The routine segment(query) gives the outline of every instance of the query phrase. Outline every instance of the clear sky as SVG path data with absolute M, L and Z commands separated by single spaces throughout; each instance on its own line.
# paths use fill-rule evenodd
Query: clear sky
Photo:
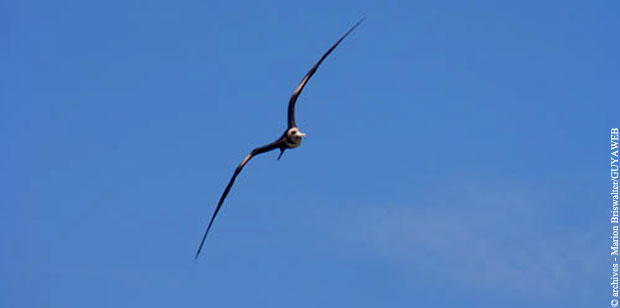
M 159 1 L 76 1 L 9 0 L 0 2 L 0 307 L 607 307 L 610 299 L 609 128 L 619 125 L 619 1 L 381 1 Z M 287 100 L 298 82 L 329 46 L 362 16 L 368 17 L 321 66 L 298 100 L 297 123 L 308 136 L 301 145 L 276 161 L 277 151 L 254 158 L 236 181 L 197 262 L 192 259 L 209 218 L 235 167 L 251 149 L 277 139 L 285 128 Z

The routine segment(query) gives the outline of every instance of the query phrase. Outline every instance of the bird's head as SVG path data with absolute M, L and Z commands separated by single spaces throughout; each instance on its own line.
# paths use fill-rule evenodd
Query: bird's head
M 302 138 L 306 136 L 306 134 L 301 132 L 297 127 L 291 127 L 287 132 L 287 139 L 288 139 L 296 143 L 300 143 Z

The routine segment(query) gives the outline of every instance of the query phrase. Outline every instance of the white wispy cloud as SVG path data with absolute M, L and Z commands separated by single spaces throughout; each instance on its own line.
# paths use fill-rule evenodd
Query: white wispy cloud
M 387 205 L 358 207 L 354 215 L 337 219 L 332 230 L 345 241 L 365 242 L 364 247 L 381 256 L 385 261 L 400 268 L 404 275 L 416 279 L 418 272 L 429 272 L 449 283 L 462 286 L 533 295 L 561 294 L 581 283 L 597 276 L 598 268 L 593 264 L 607 256 L 601 248 L 596 246 L 595 233 L 592 227 L 587 225 L 575 226 L 570 218 L 558 219 L 566 201 L 554 192 L 515 184 L 508 189 L 500 189 L 494 184 L 485 185 L 477 183 L 459 188 L 446 196 L 438 187 L 436 195 L 431 192 L 413 205 L 401 206 L 391 206 Z M 581 296 L 589 296 L 593 291 L 580 288 Z

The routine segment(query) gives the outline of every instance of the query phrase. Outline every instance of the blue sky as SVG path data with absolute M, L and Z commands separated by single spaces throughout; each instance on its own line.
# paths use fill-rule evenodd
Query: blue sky
M 242 2 L 184 1 L 8 1 L 0 3 L 0 205 L 0 307 L 449 307 L 591 307 L 609 304 L 609 128 L 619 126 L 618 1 L 563 1 L 500 3 L 493 1 L 382 1 Z M 234 168 L 252 148 L 275 140 L 286 127 L 286 104 L 296 84 L 327 48 L 363 15 L 369 18 L 336 49 L 311 80 L 298 101 L 297 123 L 308 136 L 300 148 L 286 152 L 279 162 L 276 151 L 256 158 L 244 169 L 220 213 L 197 263 L 192 259 L 211 213 Z

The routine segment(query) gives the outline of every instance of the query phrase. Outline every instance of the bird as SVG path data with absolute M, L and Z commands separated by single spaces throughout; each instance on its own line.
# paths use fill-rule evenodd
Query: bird
M 235 170 L 229 182 L 225 188 L 220 198 L 218 203 L 205 231 L 197 251 L 194 259 L 196 260 L 200 254 L 208 234 L 218 213 L 220 210 L 224 201 L 231 189 L 235 180 L 246 164 L 254 157 L 261 154 L 269 152 L 276 149 L 280 150 L 277 160 L 280 160 L 286 149 L 294 149 L 301 145 L 302 138 L 306 137 L 306 134 L 300 131 L 295 122 L 295 106 L 298 98 L 308 81 L 315 73 L 320 65 L 335 48 L 356 28 L 365 20 L 365 16 L 355 24 L 343 35 L 327 50 L 313 67 L 307 73 L 295 89 L 289 101 L 287 114 L 288 122 L 287 128 L 279 138 L 273 142 L 263 146 L 253 149 L 241 162 Z

